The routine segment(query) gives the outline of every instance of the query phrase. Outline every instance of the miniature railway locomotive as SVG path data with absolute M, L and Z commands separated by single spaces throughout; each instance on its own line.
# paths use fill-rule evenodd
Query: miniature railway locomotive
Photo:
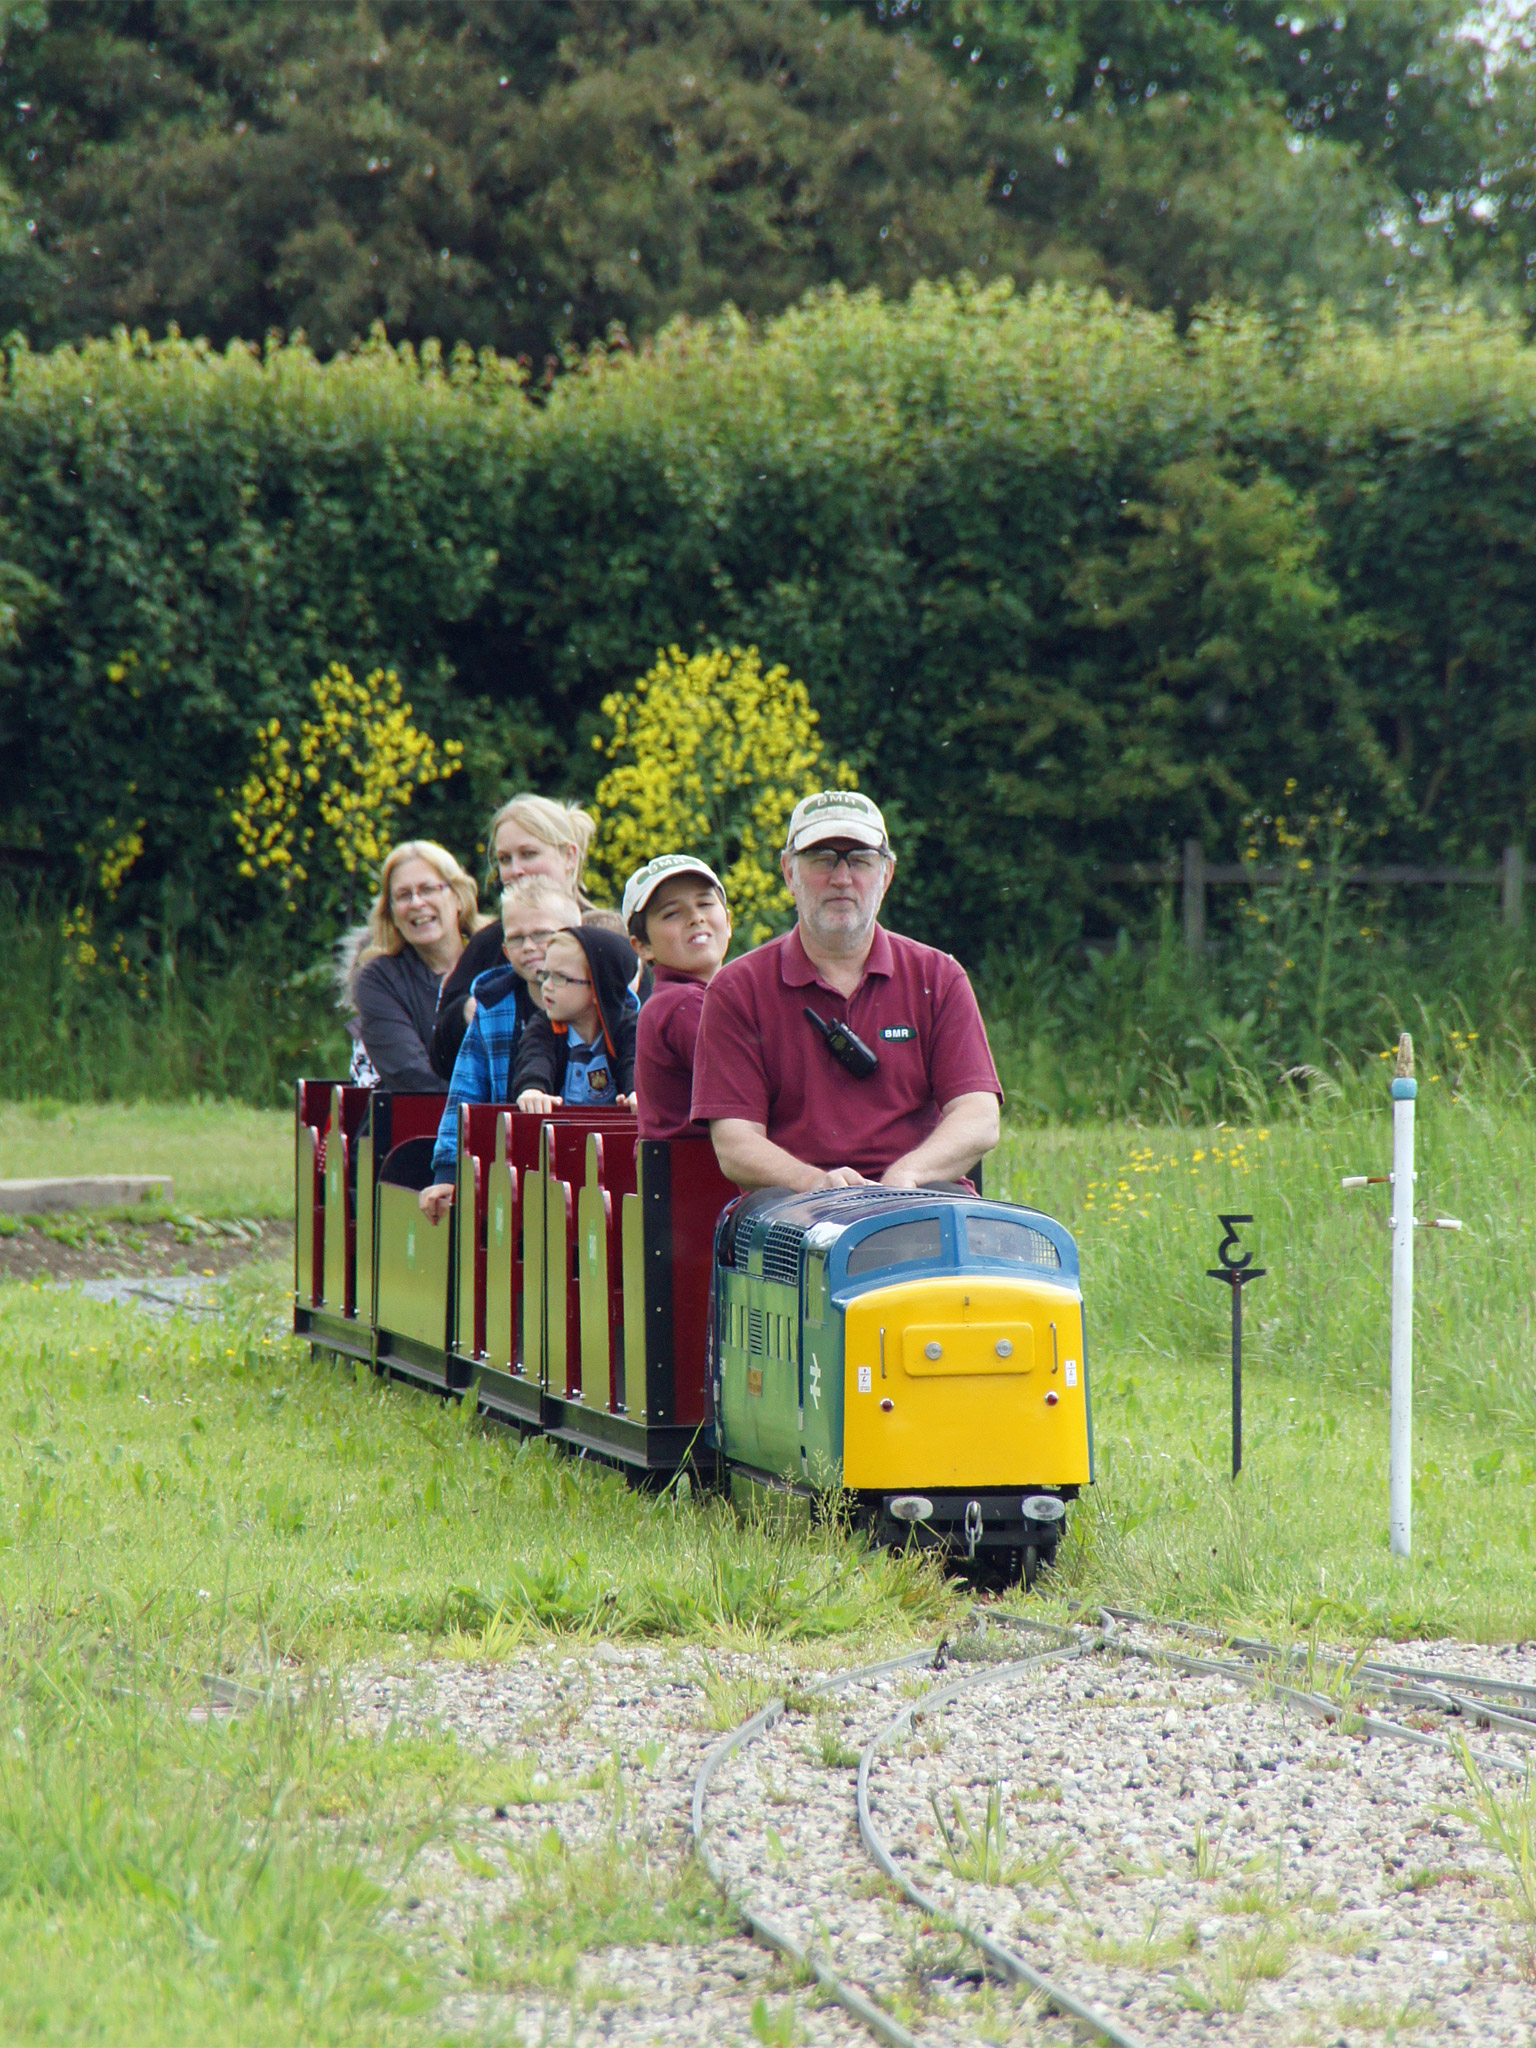
M 306 1081 L 297 1085 L 295 1331 L 313 1344 L 427 1389 L 473 1397 L 487 1415 L 606 1460 L 639 1478 L 692 1470 L 740 1486 L 845 1499 L 879 1542 L 916 1541 L 1029 1579 L 1054 1556 L 1068 1502 L 1092 1477 L 1091 1412 L 1076 1246 L 1059 1223 L 1029 1210 L 953 1190 L 899 1191 L 873 1185 L 799 1195 L 772 1189 L 744 1197 L 722 1177 L 707 1138 L 638 1142 L 631 1115 L 570 1109 L 539 1117 L 492 1104 L 461 1108 L 458 1178 L 451 1221 L 434 1226 L 418 1210 L 443 1101 Z

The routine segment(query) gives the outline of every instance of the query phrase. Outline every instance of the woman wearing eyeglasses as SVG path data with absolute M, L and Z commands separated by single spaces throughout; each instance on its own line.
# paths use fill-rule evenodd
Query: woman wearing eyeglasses
M 433 842 L 415 839 L 395 846 L 383 862 L 378 893 L 368 920 L 368 939 L 358 956 L 351 988 L 361 1044 L 381 1086 L 397 1092 L 442 1093 L 445 1084 L 432 1066 L 429 1052 L 442 986 L 460 960 L 472 935 L 490 921 L 478 912 L 475 882 L 447 850 Z

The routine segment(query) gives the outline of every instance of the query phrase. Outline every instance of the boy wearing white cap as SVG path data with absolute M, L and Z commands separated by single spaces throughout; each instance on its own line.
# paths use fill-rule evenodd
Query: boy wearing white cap
M 667 854 L 655 858 L 630 876 L 623 894 L 622 916 L 637 951 L 654 973 L 655 987 L 640 1013 L 635 1052 L 634 1085 L 639 1134 L 643 1140 L 708 1135 L 708 1124 L 693 1124 L 691 1113 L 694 1055 L 705 990 L 724 960 L 732 932 L 724 888 L 708 864 L 687 855 Z

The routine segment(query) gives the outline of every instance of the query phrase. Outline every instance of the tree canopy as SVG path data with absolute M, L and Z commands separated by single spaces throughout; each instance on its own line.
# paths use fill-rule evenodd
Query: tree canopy
M 124 323 L 228 338 L 301 328 L 326 353 L 383 322 L 393 336 L 485 345 L 538 363 L 622 325 L 634 337 L 726 301 L 766 314 L 831 281 L 901 293 L 919 277 L 953 273 L 1086 283 L 1183 312 L 1215 296 L 1384 305 L 1419 279 L 1456 282 L 1523 303 L 1536 257 L 1530 49 L 1512 29 L 1497 40 L 1455 0 L 1338 0 L 1324 11 L 1242 0 L 289 0 L 0 0 L 0 324 L 45 345 Z

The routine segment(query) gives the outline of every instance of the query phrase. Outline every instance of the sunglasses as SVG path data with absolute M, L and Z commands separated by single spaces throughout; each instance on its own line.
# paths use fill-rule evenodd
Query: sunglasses
M 839 851 L 821 849 L 800 853 L 796 857 L 810 873 L 819 878 L 832 878 L 839 865 L 846 864 L 850 875 L 863 877 L 873 874 L 882 864 L 883 856 L 876 850 Z

